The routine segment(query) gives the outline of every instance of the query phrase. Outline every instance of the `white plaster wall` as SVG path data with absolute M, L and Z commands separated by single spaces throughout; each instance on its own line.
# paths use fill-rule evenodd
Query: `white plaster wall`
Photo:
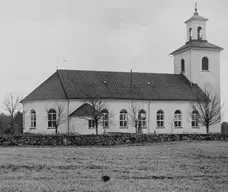
M 174 73 L 176 74 L 180 74 L 181 70 L 181 60 L 184 59 L 185 61 L 185 72 L 183 73 L 190 81 L 191 77 L 191 73 L 190 62 L 191 62 L 190 53 L 189 51 L 184 51 L 186 52 L 183 52 L 175 56 L 174 61 Z
M 213 85 L 213 88 L 217 95 L 220 96 L 220 52 L 216 51 L 200 50 L 192 50 L 191 53 L 191 78 L 193 82 L 198 84 L 203 90 L 205 86 L 205 84 L 209 84 Z M 202 71 L 202 59 L 203 57 L 207 57 L 209 61 L 209 71 Z
M 46 109 L 48 109 L 52 108 L 57 110 L 57 102 L 52 100 L 46 100 L 44 101 L 32 101 L 23 103 L 23 108 L 25 116 L 24 119 L 24 132 L 39 133 L 55 133 L 55 129 L 52 129 L 48 128 L 47 112 Z M 31 109 L 34 109 L 36 112 L 36 129 L 31 129 L 31 124 L 30 113 Z M 58 131 L 62 133 L 67 132 L 67 121 L 65 122 L 59 126 Z M 57 101 L 60 103 L 65 103 L 64 107 L 65 109 L 64 110 L 65 116 L 67 113 L 67 101 Z
M 88 122 L 80 118 L 76 117 L 71 117 L 70 120 L 70 133 L 85 134 L 96 134 L 96 129 L 94 128 L 89 128 L 88 126 Z M 101 127 L 99 125 L 98 132 L 99 130 L 99 134 L 100 134 L 104 133 L 101 131 L 103 131 Z
M 145 101 L 134 101 L 134 105 L 139 109 L 144 109 L 146 112 L 147 118 L 147 128 L 143 129 L 143 133 L 205 133 L 206 131 L 204 127 L 198 128 L 192 128 L 189 113 L 189 102 L 185 101 L 151 101 L 153 102 Z M 25 127 L 24 132 L 45 133 L 53 133 L 56 131 L 53 129 L 48 129 L 46 114 L 46 110 L 47 106 L 50 108 L 55 108 L 56 101 L 52 101 L 36 101 L 28 102 L 24 103 L 25 117 Z M 130 113 L 131 100 L 104 100 L 106 107 L 113 116 L 110 120 L 109 129 L 105 130 L 108 132 L 126 132 L 135 133 L 135 129 L 133 125 L 129 125 L 127 129 L 123 129 L 119 127 L 119 114 L 122 109 L 126 109 Z M 95 129 L 88 128 L 88 122 L 81 121 L 82 119 L 75 117 L 71 117 L 69 123 L 69 133 L 90 134 L 94 134 L 96 133 Z M 175 129 L 173 126 L 173 121 L 174 113 L 177 109 L 181 110 L 182 114 L 182 128 Z M 157 128 L 156 123 L 156 114 L 159 109 L 163 110 L 165 114 L 165 124 L 164 128 Z M 31 108 L 35 110 L 37 115 L 37 125 L 36 129 L 30 129 L 30 112 Z M 75 110 L 83 104 L 83 101 L 79 100 L 69 100 L 69 114 Z M 59 126 L 59 132 L 64 133 L 68 133 L 68 126 L 66 121 L 65 123 Z M 104 132 L 103 128 L 99 125 L 99 134 Z M 64 101 L 65 105 L 65 112 L 67 115 L 67 101 Z
M 181 59 L 185 59 L 185 65 L 186 71 L 184 74 L 188 79 L 194 83 L 196 83 L 200 86 L 203 91 L 204 89 L 206 84 L 209 84 L 213 86 L 213 90 L 214 90 L 216 94 L 220 96 L 220 52 L 216 51 L 200 50 L 187 50 L 189 51 L 182 52 L 175 56 L 174 63 L 174 70 L 175 74 L 179 74 L 181 69 Z M 209 71 L 202 71 L 202 59 L 203 57 L 207 57 L 209 61 Z
M 158 133 L 205 133 L 205 129 L 204 127 L 198 128 L 192 128 L 191 125 L 191 118 L 189 114 L 190 112 L 190 107 L 189 102 L 185 101 L 172 101 L 174 102 L 166 101 L 156 101 L 151 103 L 151 116 L 150 114 L 151 122 L 151 128 L 150 132 L 153 133 L 155 130 L 157 134 Z M 165 114 L 165 126 L 163 129 L 159 128 L 157 128 L 156 123 L 156 114 L 159 109 L 163 110 Z M 178 108 L 182 113 L 182 128 L 174 128 L 173 123 L 174 117 L 174 113 Z

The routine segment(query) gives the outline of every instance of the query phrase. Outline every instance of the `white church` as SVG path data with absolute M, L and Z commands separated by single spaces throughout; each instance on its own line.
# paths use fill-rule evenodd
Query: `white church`
M 99 124 L 98 131 L 100 135 L 105 132 L 120 132 L 135 133 L 136 129 L 130 121 L 130 115 L 132 108 L 132 102 L 137 108 L 137 113 L 143 116 L 140 120 L 142 123 L 142 133 L 206 133 L 205 127 L 200 126 L 196 119 L 192 119 L 189 115 L 190 103 L 196 101 L 196 93 L 202 93 L 206 84 L 212 85 L 216 93 L 220 98 L 220 52 L 224 49 L 211 43 L 206 40 L 206 27 L 207 19 L 199 15 L 196 8 L 193 16 L 185 22 L 187 29 L 187 40 L 184 45 L 170 54 L 174 62 L 174 74 L 145 73 L 131 72 L 94 71 L 76 70 L 58 70 L 27 96 L 22 101 L 24 113 L 24 132 L 39 133 L 55 133 L 55 125 L 58 114 L 59 102 L 63 108 L 63 112 L 66 118 L 60 125 L 58 129 L 58 133 L 95 134 L 96 132 L 94 121 L 85 118 L 85 112 L 91 109 L 90 105 L 86 102 L 92 94 L 97 94 L 106 108 L 103 111 L 104 115 L 102 124 Z M 210 132 L 221 132 L 220 122 L 210 128 Z M 112 113 L 112 119 L 108 118 Z

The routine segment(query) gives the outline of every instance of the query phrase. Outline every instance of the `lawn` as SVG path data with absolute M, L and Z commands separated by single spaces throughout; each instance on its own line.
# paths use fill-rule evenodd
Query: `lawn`
M 141 146 L 121 146 L 109 148 L 101 147 L 46 147 L 42 148 L 28 147 L 16 147 L 0 148 L 0 191 L 24 191 L 22 192 L 45 191 L 49 192 L 56 191 L 64 191 L 68 192 L 75 191 L 113 191 L 117 192 L 126 191 L 132 192 L 139 191 L 202 191 L 228 191 L 228 142 L 208 141 L 187 142 L 178 142 L 154 144 Z M 106 183 L 101 180 L 101 175 L 108 175 L 111 179 Z

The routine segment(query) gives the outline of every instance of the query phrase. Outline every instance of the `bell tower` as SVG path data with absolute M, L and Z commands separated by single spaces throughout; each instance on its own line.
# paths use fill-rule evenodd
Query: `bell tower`
M 196 40 L 206 40 L 206 23 L 208 19 L 203 17 L 199 15 L 197 8 L 197 3 L 195 3 L 195 10 L 194 14 L 191 18 L 186 21 L 185 22 L 185 23 L 187 27 L 187 41 Z
M 193 16 L 191 17 L 185 22 L 187 31 L 187 40 L 185 44 L 178 49 L 169 54 L 174 58 L 174 74 L 180 74 L 180 73 L 184 75 L 188 78 L 190 82 L 198 84 L 201 89 L 204 90 L 206 85 L 210 85 L 215 93 L 220 97 L 220 52 L 223 48 L 208 42 L 206 36 L 206 24 L 208 20 L 207 18 L 203 17 L 198 13 L 197 4 L 195 4 L 195 8 Z

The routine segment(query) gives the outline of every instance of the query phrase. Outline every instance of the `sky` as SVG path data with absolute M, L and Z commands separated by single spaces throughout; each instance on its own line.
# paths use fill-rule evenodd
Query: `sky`
M 25 97 L 58 69 L 93 70 L 120 71 L 127 71 L 159 73 L 173 73 L 173 61 L 169 54 L 186 43 L 186 27 L 184 22 L 192 16 L 194 12 L 194 0 L 81 0 L 0 0 L 0 85 L 1 89 L 0 96 L 0 108 L 4 109 L 3 102 L 5 96 L 10 92 L 20 96 Z M 224 119 L 228 121 L 228 89 L 226 88 L 228 66 L 228 0 L 198 0 L 198 10 L 199 14 L 209 19 L 207 23 L 207 41 L 224 48 L 221 54 L 221 92 L 224 105 Z

